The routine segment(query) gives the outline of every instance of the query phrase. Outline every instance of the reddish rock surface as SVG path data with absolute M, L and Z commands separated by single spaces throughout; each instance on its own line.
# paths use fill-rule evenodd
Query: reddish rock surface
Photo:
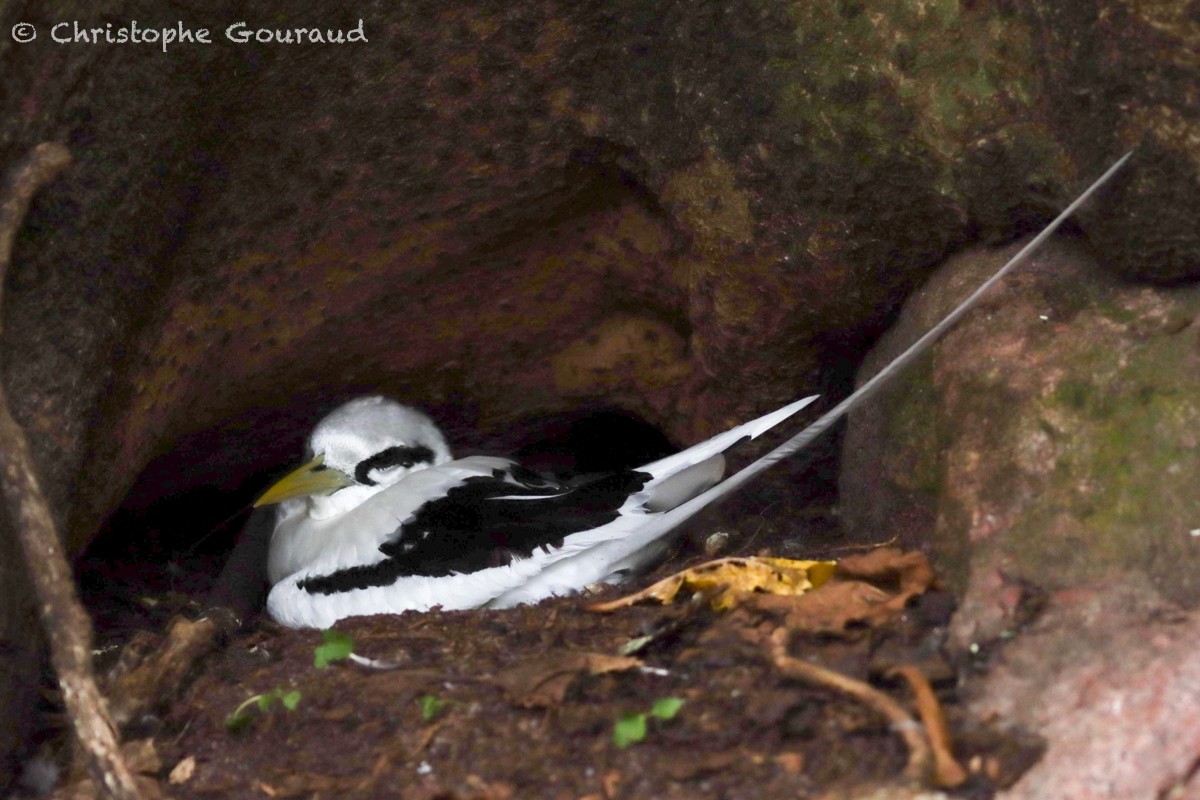
M 904 294 L 957 243 L 1009 237 L 1044 219 L 1117 153 L 1140 144 L 1135 171 L 1078 223 L 1096 239 L 1111 270 L 1159 282 L 1197 274 L 1194 24 L 1171 6 L 1111 2 L 998 4 L 744 3 L 416 3 L 355 9 L 301 2 L 257 20 L 242 2 L 164 2 L 138 12 L 142 24 L 211 26 L 214 44 L 173 47 L 53 43 L 49 27 L 61 21 L 128 23 L 132 11 L 117 0 L 5 3 L 0 11 L 0 158 L 6 163 L 44 139 L 67 143 L 77 166 L 39 199 L 19 239 L 5 306 L 0 358 L 17 417 L 29 428 L 44 483 L 70 549 L 78 553 L 123 502 L 135 516 L 161 500 L 196 494 L 219 519 L 252 474 L 292 459 L 304 432 L 325 408 L 351 394 L 380 390 L 426 404 L 451 426 L 491 434 L 527 417 L 597 401 L 636 410 L 683 443 L 812 390 L 837 390 Z M 272 27 L 352 27 L 361 14 L 370 40 L 361 46 L 232 45 L 221 35 L 237 19 Z M 24 653 L 33 608 L 20 576 L 4 583 L 0 630 Z M 18 21 L 36 25 L 40 38 L 22 46 L 7 34 Z M 0 755 L 20 739 L 0 729 Z M 0 540 L 12 544 L 7 518 L 0 518 Z
M 1005 798 L 1152 798 L 1193 796 L 1195 779 L 1200 662 L 1193 645 L 1199 628 L 1194 610 L 1200 597 L 1195 576 L 1200 560 L 1196 528 L 1200 507 L 1193 485 L 1200 463 L 1200 369 L 1200 288 L 1152 289 L 1115 281 L 1098 269 L 1088 251 L 1078 243 L 1059 240 L 997 287 L 909 376 L 852 418 L 845 440 L 841 490 L 843 517 L 850 530 L 889 530 L 930 550 L 963 594 L 949 633 L 950 647 L 984 665 L 983 675 L 964 684 L 972 706 L 982 717 L 1046 737 L 1046 756 Z M 1014 251 L 1013 247 L 952 258 L 905 308 L 900 322 L 867 359 L 863 375 L 924 329 Z
M 1003 720 L 1005 726 L 1037 731 L 1048 740 L 1044 758 L 1004 796 L 1005 800 L 1037 800 L 1068 797 L 1082 800 L 1195 797 L 1200 790 L 1195 773 L 1196 756 L 1200 751 L 1200 662 L 1194 645 L 1200 633 L 1200 618 L 1164 601 L 1148 582 L 1136 578 L 1102 586 L 1072 589 L 1052 596 L 1045 614 L 995 655 L 987 675 L 971 687 L 969 706 L 985 719 Z
M 906 542 L 928 548 L 965 591 L 965 605 L 1004 603 L 1001 585 L 1025 582 L 1049 588 L 1069 587 L 1132 572 L 1146 576 L 1166 597 L 1192 606 L 1200 600 L 1200 541 L 1191 533 L 1200 517 L 1200 502 L 1190 487 L 1200 464 L 1200 345 L 1200 288 L 1155 289 L 1127 284 L 1104 274 L 1081 244 L 1059 240 L 1003 282 L 918 365 L 850 421 L 845 443 L 841 489 L 843 515 L 850 529 L 895 530 Z M 906 308 L 902 318 L 865 362 L 863 376 L 926 328 L 1015 251 L 1014 247 L 953 258 Z M 974 634 L 988 639 L 1004 630 L 997 620 Z

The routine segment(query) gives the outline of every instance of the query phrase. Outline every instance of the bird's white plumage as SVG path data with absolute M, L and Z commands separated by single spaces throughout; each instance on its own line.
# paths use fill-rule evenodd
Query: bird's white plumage
M 642 467 L 636 474 L 636 488 L 620 497 L 605 521 L 572 529 L 563 536 L 524 541 L 526 553 L 495 566 L 473 561 L 471 569 L 457 569 L 453 552 L 424 573 L 407 556 L 421 553 L 437 528 L 424 522 L 456 493 L 471 497 L 485 517 L 497 508 L 524 510 L 536 518 L 547 510 L 575 519 L 564 504 L 578 493 L 598 487 L 610 498 L 617 484 L 554 485 L 528 479 L 511 460 L 477 457 L 453 460 L 442 434 L 426 415 L 382 398 L 361 398 L 336 409 L 319 424 L 309 440 L 317 460 L 273 487 L 260 502 L 281 503 L 270 549 L 268 610 L 281 624 L 298 627 L 326 627 L 347 616 L 442 608 L 508 607 L 574 591 L 638 568 L 666 545 L 667 535 L 691 516 L 813 440 L 927 348 L 977 301 L 983 292 L 1020 263 L 1130 158 L 1126 153 L 1033 240 L 933 328 L 856 391 L 807 428 L 726 480 L 721 453 L 743 437 L 756 437 L 815 400 L 806 398 L 688 449 Z M 466 540 L 475 545 L 486 543 L 488 531 L 468 531 Z M 501 525 L 512 522 L 501 513 Z M 487 491 L 469 494 L 482 485 Z
M 646 478 L 613 509 L 612 520 L 596 527 L 570 532 L 557 546 L 537 547 L 530 554 L 499 565 L 446 575 L 399 575 L 383 586 L 364 586 L 323 593 L 305 588 L 308 582 L 355 568 L 375 567 L 391 557 L 379 548 L 388 543 L 397 546 L 397 531 L 423 508 L 471 479 L 495 481 L 519 468 L 507 459 L 476 456 L 451 461 L 441 434 L 424 415 L 382 398 L 360 399 L 338 409 L 321 421 L 309 441 L 312 452 L 325 458 L 322 467 L 350 475 L 367 459 L 398 442 L 406 446 L 426 446 L 438 453 L 433 463 L 383 476 L 377 486 L 350 485 L 329 495 L 288 499 L 281 503 L 270 547 L 268 612 L 281 624 L 299 627 L 325 627 L 346 616 L 444 608 L 505 607 L 577 590 L 591 584 L 620 577 L 654 556 L 664 532 L 647 538 L 636 547 L 624 547 L 610 564 L 602 557 L 579 558 L 595 549 L 637 535 L 666 511 L 705 492 L 721 479 L 725 466 L 720 454 L 740 440 L 756 437 L 813 402 L 814 395 L 671 456 L 637 469 Z M 535 504 L 561 498 L 570 491 L 528 496 L 514 482 L 512 490 L 483 501 L 500 503 L 522 500 Z M 555 566 L 554 580 L 536 582 L 537 575 Z M 338 495 L 354 491 L 354 503 L 338 502 Z M 336 506 L 340 513 L 325 513 Z
M 396 514 L 412 513 L 396 506 L 395 500 L 385 505 L 368 501 L 426 464 L 411 468 L 396 467 L 384 474 L 374 474 L 376 485 L 351 484 L 328 495 L 310 494 L 281 501 L 268 558 L 268 577 L 272 585 L 306 567 L 337 568 L 379 560 L 377 532 L 389 525 L 394 529 Z M 359 465 L 391 446 L 425 446 L 431 451 L 431 464 L 440 465 L 451 461 L 451 454 L 442 432 L 428 415 L 382 397 L 374 396 L 355 399 L 338 407 L 319 422 L 309 438 L 310 454 L 324 456 L 323 467 L 352 476 Z

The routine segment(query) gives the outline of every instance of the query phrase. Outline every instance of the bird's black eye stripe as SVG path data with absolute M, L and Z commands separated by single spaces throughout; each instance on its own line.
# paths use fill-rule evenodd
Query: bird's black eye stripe
M 430 448 L 422 445 L 416 446 L 394 446 L 386 449 L 360 462 L 355 469 L 355 480 L 361 484 L 371 486 L 377 484 L 370 476 L 371 471 L 396 467 L 411 467 L 419 463 L 432 463 L 435 454 Z

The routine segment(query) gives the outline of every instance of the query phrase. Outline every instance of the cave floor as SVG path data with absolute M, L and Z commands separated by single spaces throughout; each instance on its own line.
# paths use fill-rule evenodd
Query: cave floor
M 320 631 L 285 631 L 263 622 L 225 648 L 165 716 L 154 738 L 164 773 L 179 769 L 170 794 L 181 798 L 302 797 L 525 798 L 811 797 L 874 782 L 903 785 L 907 749 L 877 713 L 842 695 L 779 675 L 762 645 L 772 622 L 738 614 L 717 614 L 702 603 L 635 607 L 606 615 L 586 611 L 587 600 L 569 598 L 506 611 L 439 612 L 347 620 L 338 625 L 361 657 L 390 663 L 381 671 L 345 659 L 318 669 L 313 656 L 324 642 Z M 959 792 L 960 796 L 991 797 L 997 780 L 1007 784 L 1034 754 L 1017 743 L 964 716 L 955 703 L 953 671 L 936 676 L 959 758 L 979 770 Z M 791 654 L 864 678 L 876 671 L 879 653 L 920 649 L 928 633 L 918 612 L 891 630 L 873 630 L 851 638 L 804 638 L 792 644 Z M 644 740 L 621 748 L 614 739 L 618 720 L 628 714 L 648 714 Z M 265 711 L 254 703 L 232 731 L 229 715 L 257 694 L 274 696 Z M 670 720 L 647 713 L 667 697 L 684 701 Z M 633 660 L 619 656 L 633 639 L 653 637 Z M 879 685 L 902 702 L 908 701 L 906 688 L 883 680 Z
M 147 773 L 167 795 L 178 798 L 316 797 L 503 798 L 839 797 L 875 784 L 906 792 L 923 787 L 904 778 L 908 749 L 882 716 L 848 696 L 787 677 L 773 664 L 766 645 L 779 620 L 746 612 L 716 613 L 704 602 L 633 606 L 607 615 L 590 612 L 588 604 L 620 596 L 704 558 L 701 545 L 712 530 L 730 530 L 728 555 L 768 554 L 792 558 L 840 558 L 885 542 L 848 542 L 825 505 L 798 494 L 791 479 L 780 475 L 692 524 L 681 551 L 650 575 L 592 597 L 562 598 L 512 610 L 416 613 L 344 620 L 335 629 L 349 636 L 355 655 L 388 663 L 389 669 L 374 669 L 343 659 L 320 669 L 313 664 L 323 633 L 283 629 L 261 616 L 198 666 L 192 680 L 158 717 L 136 722 L 124 737 L 151 739 L 158 757 Z M 956 755 L 970 776 L 952 795 L 985 799 L 1017 778 L 1038 757 L 1038 743 L 970 717 L 959 702 L 958 686 L 985 662 L 952 663 L 937 650 L 955 601 L 949 593 L 933 589 L 891 624 L 850 629 L 840 636 L 796 636 L 790 654 L 873 684 L 908 707 L 913 699 L 904 683 L 886 677 L 886 664 L 905 660 L 920 664 L 942 702 Z M 144 547 L 127 561 L 111 557 L 103 571 L 93 570 L 90 599 L 100 641 L 116 645 L 139 631 L 153 635 L 203 587 L 204 558 L 171 561 L 152 581 Z M 645 738 L 622 748 L 614 739 L 621 718 L 646 714 Z M 656 719 L 650 711 L 669 697 L 684 701 L 671 719 Z M 649 636 L 651 640 L 628 658 L 630 641 Z M 228 723 L 237 708 L 244 707 L 239 726 Z

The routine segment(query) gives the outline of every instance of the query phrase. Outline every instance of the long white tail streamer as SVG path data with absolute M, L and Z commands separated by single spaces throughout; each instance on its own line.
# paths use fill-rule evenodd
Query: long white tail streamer
M 1002 267 L 943 319 L 859 388 L 799 433 L 717 485 L 672 510 L 651 517 L 631 536 L 615 540 L 596 548 L 594 552 L 579 554 L 579 558 L 602 558 L 612 563 L 623 553 L 632 554 L 662 536 L 717 500 L 734 491 L 773 465 L 799 451 L 857 406 L 873 395 L 881 385 L 921 354 L 975 305 L 984 293 L 1020 264 L 1039 247 L 1085 202 L 1116 173 L 1132 155 L 1132 150 L 1120 158 Z

